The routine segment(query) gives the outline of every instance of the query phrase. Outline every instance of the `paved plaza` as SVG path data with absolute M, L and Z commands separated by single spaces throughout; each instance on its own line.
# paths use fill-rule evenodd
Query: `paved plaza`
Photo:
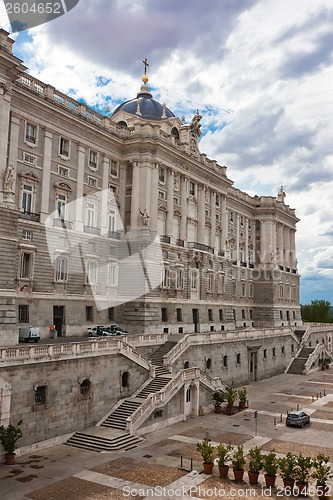
M 196 450 L 196 443 L 206 437 L 211 438 L 213 445 L 220 442 L 244 445 L 245 452 L 257 444 L 265 451 L 274 450 L 280 457 L 289 451 L 314 456 L 321 451 L 333 458 L 333 368 L 305 376 L 284 374 L 248 385 L 249 408 L 231 416 L 215 414 L 212 409 L 205 416 L 190 417 L 185 421 L 161 430 L 147 434 L 141 444 L 133 450 L 125 452 L 97 453 L 61 445 L 18 457 L 14 466 L 0 465 L 0 500 L 94 500 L 154 497 L 177 498 L 190 496 L 202 499 L 250 497 L 254 498 L 269 497 L 273 499 L 284 498 L 281 479 L 277 479 L 277 488 L 271 491 L 265 489 L 263 475 L 259 480 L 260 484 L 254 487 L 249 485 L 246 472 L 242 483 L 235 483 L 230 470 L 228 479 L 219 479 L 217 466 L 211 476 L 203 475 L 201 457 Z M 284 421 L 287 410 L 300 408 L 311 414 L 311 424 L 302 429 L 286 427 Z M 318 498 L 313 491 L 308 498 Z M 253 418 L 257 410 L 257 419 Z

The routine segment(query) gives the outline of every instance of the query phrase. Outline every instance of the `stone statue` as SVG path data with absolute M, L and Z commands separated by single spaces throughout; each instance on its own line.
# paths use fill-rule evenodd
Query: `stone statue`
M 8 165 L 6 168 L 4 176 L 4 191 L 6 192 L 10 192 L 14 193 L 14 189 L 13 188 L 15 179 L 14 178 L 14 169 L 13 165 Z
M 202 115 L 197 112 L 192 119 L 191 124 L 190 122 L 191 131 L 198 137 L 200 137 L 202 133 L 200 129 L 201 129 L 201 124 L 199 123 L 202 118 Z
M 149 215 L 146 208 L 142 212 L 140 209 L 140 214 L 142 219 L 143 225 L 148 227 L 149 225 Z

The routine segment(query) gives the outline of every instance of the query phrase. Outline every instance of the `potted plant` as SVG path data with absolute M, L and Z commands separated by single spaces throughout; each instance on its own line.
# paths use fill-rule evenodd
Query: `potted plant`
M 11 465 L 15 463 L 15 453 L 17 442 L 22 436 L 22 432 L 20 428 L 22 423 L 22 419 L 15 425 L 11 424 L 6 427 L 2 425 L 0 428 L 0 441 L 3 447 L 5 454 L 5 464 Z
M 331 467 L 328 463 L 330 459 L 329 457 L 323 454 L 319 453 L 313 461 L 314 470 L 312 473 L 312 478 L 316 479 L 316 487 L 315 489 L 319 499 L 324 499 L 328 497 L 330 488 L 327 484 L 328 480 L 333 476 L 331 472 Z
M 221 391 L 216 391 L 212 393 L 212 400 L 214 401 L 215 407 L 215 412 L 218 413 L 222 413 L 222 409 L 221 406 L 222 404 L 225 400 L 225 396 L 223 392 Z
M 229 466 L 227 462 L 228 462 L 231 456 L 231 452 L 232 452 L 234 448 L 230 443 L 227 445 L 222 444 L 224 443 L 220 443 L 218 446 L 217 450 L 218 464 L 219 469 L 220 477 L 227 477 L 228 475 Z
M 296 456 L 290 452 L 288 452 L 285 457 L 278 459 L 278 464 L 285 488 L 288 487 L 291 491 L 294 485 L 295 480 L 294 475 L 295 477 Z
M 246 406 L 247 396 L 247 391 L 246 387 L 242 387 L 241 389 L 238 389 L 239 408 L 239 410 L 244 410 Z
M 275 483 L 278 466 L 277 458 L 275 453 L 272 451 L 263 456 L 263 468 L 265 472 L 265 482 L 267 487 L 274 487 Z
M 311 474 L 311 470 L 313 465 L 313 460 L 309 457 L 304 457 L 301 452 L 296 458 L 295 477 L 296 483 L 297 489 L 298 487 L 299 496 L 307 496 L 307 491 L 308 481 Z
M 261 450 L 260 447 L 256 446 L 256 447 L 250 449 L 249 452 L 250 459 L 249 462 L 248 471 L 249 483 L 252 484 L 257 484 L 260 471 L 262 469 L 263 465 L 263 455 Z
M 204 473 L 207 474 L 212 474 L 214 463 L 214 449 L 212 445 L 206 440 L 202 440 L 204 441 L 197 443 L 197 451 L 201 453 L 203 459 L 203 463 Z
M 326 370 L 327 369 L 329 369 L 329 366 L 331 362 L 331 358 L 327 357 L 329 358 L 325 358 L 324 362 L 325 361 Z
M 227 414 L 230 415 L 232 414 L 232 409 L 236 400 L 238 396 L 238 393 L 236 389 L 234 389 L 232 385 L 230 386 L 226 386 L 225 391 L 225 395 L 227 406 Z
M 233 469 L 234 477 L 235 481 L 242 481 L 244 473 L 244 466 L 246 462 L 245 458 L 244 457 L 244 450 L 242 445 L 239 445 L 234 451 L 232 456 L 231 459 L 231 464 Z

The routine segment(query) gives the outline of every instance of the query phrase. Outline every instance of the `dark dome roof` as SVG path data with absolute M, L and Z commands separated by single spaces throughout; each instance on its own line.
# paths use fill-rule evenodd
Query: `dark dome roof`
M 165 105 L 161 105 L 158 101 L 154 100 L 151 93 L 147 91 L 142 91 L 138 93 L 136 98 L 127 101 L 118 106 L 114 112 L 113 116 L 120 111 L 123 111 L 133 115 L 141 116 L 142 118 L 150 120 L 162 120 L 170 118 L 175 116 Z

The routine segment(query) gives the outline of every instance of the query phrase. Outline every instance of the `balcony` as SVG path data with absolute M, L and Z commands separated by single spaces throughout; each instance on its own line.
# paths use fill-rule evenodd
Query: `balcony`
M 225 256 L 225 251 L 223 250 L 219 250 L 218 252 L 218 256 L 223 257 Z
M 188 244 L 188 248 L 191 248 L 207 252 L 214 254 L 214 249 L 211 247 L 207 245 L 196 242 L 189 242 Z
M 184 240 L 179 239 L 177 240 L 176 241 L 176 245 L 182 247 L 186 246 L 184 244 Z
M 160 238 L 160 240 L 161 242 L 170 244 L 171 239 L 170 238 L 170 237 L 165 235 L 161 235 Z
M 62 219 L 53 219 L 53 226 L 56 227 L 61 227 L 67 229 L 72 229 L 73 225 L 74 224 L 70 221 L 69 221 Z
M 84 226 L 84 232 L 87 233 L 96 235 L 100 235 L 101 233 L 101 229 L 96 227 L 90 226 Z
M 250 269 L 254 269 L 254 264 L 252 263 L 250 263 L 249 266 Z
M 19 214 L 19 218 L 22 219 L 31 221 L 36 222 L 40 222 L 40 214 L 33 213 L 31 212 L 24 211 Z
M 121 233 L 118 231 L 111 231 L 109 232 L 108 233 L 108 238 L 119 240 L 121 239 Z

